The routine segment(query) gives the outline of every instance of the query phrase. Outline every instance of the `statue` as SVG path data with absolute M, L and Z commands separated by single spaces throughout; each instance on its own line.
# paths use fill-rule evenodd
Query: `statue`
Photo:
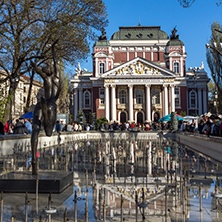
M 102 31 L 102 35 L 100 37 L 99 35 L 99 40 L 107 40 L 106 33 L 105 29 L 103 27 Z
M 81 75 L 84 73 L 82 72 L 87 72 L 87 69 L 86 68 L 82 69 L 81 70 L 80 63 L 78 63 L 78 68 L 75 69 L 77 76 Z
M 51 137 L 57 116 L 57 109 L 56 100 L 58 99 L 61 85 L 60 78 L 61 78 L 60 71 L 56 58 L 55 54 L 54 47 L 56 43 L 52 44 L 53 67 L 49 66 L 48 64 L 41 69 L 37 67 L 35 63 L 31 62 L 33 68 L 42 78 L 44 82 L 44 99 L 42 96 L 40 101 L 36 105 L 33 115 L 33 128 L 31 137 L 32 159 L 32 174 L 37 176 L 37 155 L 38 137 L 42 122 L 43 122 L 44 130 L 47 136 Z
M 204 64 L 202 60 L 201 65 L 199 68 L 200 70 L 204 70 Z
M 172 35 L 170 37 L 171 41 L 173 39 L 179 39 L 179 35 L 176 35 L 177 32 L 176 27 L 177 26 L 175 26 L 172 32 Z

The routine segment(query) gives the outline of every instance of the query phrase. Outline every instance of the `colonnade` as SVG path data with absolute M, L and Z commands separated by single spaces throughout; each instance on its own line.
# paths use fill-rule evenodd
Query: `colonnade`
M 113 121 L 117 121 L 117 115 L 116 117 L 117 110 L 116 93 L 116 89 L 117 85 L 112 84 L 110 85 L 105 85 L 105 116 L 107 120 L 113 122 Z M 163 85 L 164 89 L 163 94 L 163 102 L 162 106 L 163 112 L 163 116 L 168 115 L 170 110 L 170 112 L 174 112 L 175 110 L 175 95 L 174 97 L 175 91 L 175 86 L 173 85 L 165 84 L 167 85 Z M 145 84 L 145 95 L 146 93 L 145 100 L 145 110 L 146 122 L 150 122 L 152 120 L 151 113 L 151 84 Z M 133 100 L 134 102 L 133 91 L 133 87 L 135 87 L 135 85 L 129 84 L 128 87 L 128 110 L 129 122 L 133 122 L 135 121 L 134 112 L 134 105 Z M 110 87 L 111 89 L 111 102 L 110 99 Z M 171 103 L 169 107 L 169 96 Z M 110 110 L 110 103 L 111 105 L 111 113 Z M 168 94 L 170 91 L 170 97 Z M 169 85 L 170 87 L 171 90 L 169 90 Z

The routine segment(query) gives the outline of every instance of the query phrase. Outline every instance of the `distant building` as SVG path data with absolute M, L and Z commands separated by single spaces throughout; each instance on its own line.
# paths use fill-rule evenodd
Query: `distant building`
M 25 108 L 28 96 L 28 94 L 30 83 L 30 78 L 24 75 L 23 75 L 19 77 L 19 81 L 13 97 L 12 98 L 12 116 L 13 118 L 17 118 L 21 116 L 21 115 L 25 113 Z M 30 111 L 34 111 L 34 108 L 39 98 L 44 95 L 43 85 L 44 84 L 36 80 L 33 80 L 30 102 Z M 9 88 L 9 81 L 8 81 L 0 86 L 0 90 L 5 90 L 4 95 L 7 95 Z M 2 79 L 6 77 L 6 73 L 5 72 L 1 70 L 0 73 L 0 79 Z M 14 80 L 18 82 L 18 79 Z
M 189 115 L 206 113 L 208 110 L 208 93 L 207 86 L 208 78 L 206 73 L 202 64 L 195 73 L 186 71 L 186 58 L 187 56 L 184 43 L 180 40 L 175 27 L 170 36 L 165 32 L 160 29 L 160 26 L 140 26 L 120 27 L 118 31 L 114 33 L 108 42 L 105 31 L 94 44 L 92 57 L 93 61 L 93 73 L 86 73 L 79 67 L 75 76 L 71 81 L 73 85 L 73 108 L 74 118 L 77 114 L 79 109 L 83 110 L 87 119 L 91 113 L 96 113 L 96 118 L 105 117 L 110 121 L 127 122 L 125 121 L 134 122 L 156 121 L 162 117 L 174 111 L 178 113 L 184 111 Z

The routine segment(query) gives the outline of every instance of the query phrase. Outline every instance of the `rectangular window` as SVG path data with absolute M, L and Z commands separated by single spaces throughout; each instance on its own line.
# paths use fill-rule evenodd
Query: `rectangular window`
M 175 105 L 176 107 L 180 106 L 180 102 L 179 98 L 175 98 Z
M 180 90 L 177 86 L 175 89 L 175 93 L 176 95 L 180 94 Z
M 105 93 L 104 88 L 100 88 L 99 91 L 100 97 L 104 96 Z

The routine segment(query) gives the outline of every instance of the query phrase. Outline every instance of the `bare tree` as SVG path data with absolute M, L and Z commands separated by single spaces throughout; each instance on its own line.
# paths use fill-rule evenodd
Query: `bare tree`
M 95 30 L 101 30 L 107 23 L 106 17 L 107 17 L 105 5 L 102 0 L 33 0 L 5 0 L 0 2 L 0 69 L 3 69 L 7 73 L 7 77 L 3 79 L 0 79 L 0 84 L 9 80 L 10 84 L 9 94 L 15 90 L 19 82 L 14 80 L 31 69 L 30 62 L 31 60 L 39 64 L 52 58 L 50 52 L 51 46 L 56 39 L 60 39 L 59 43 L 56 46 L 56 50 L 58 54 L 58 58 L 63 60 L 65 63 L 74 64 L 76 60 L 82 59 L 86 57 L 89 51 L 89 41 L 95 37 Z
M 214 83 L 215 83 L 217 94 L 218 92 L 219 109 L 222 110 L 222 106 L 221 102 L 222 98 L 222 50 L 221 46 L 222 40 L 222 33 L 221 35 L 222 26 L 218 23 L 215 21 L 211 26 L 211 28 L 212 34 L 208 44 L 207 45 L 207 49 L 206 53 L 208 66 L 209 66 L 211 73 L 210 73 Z
M 195 1 L 196 0 L 178 0 L 178 1 L 182 7 L 183 6 L 185 8 L 187 8 L 191 6 Z M 218 6 L 222 4 L 222 1 L 220 0 L 214 0 L 216 1 L 216 5 Z

